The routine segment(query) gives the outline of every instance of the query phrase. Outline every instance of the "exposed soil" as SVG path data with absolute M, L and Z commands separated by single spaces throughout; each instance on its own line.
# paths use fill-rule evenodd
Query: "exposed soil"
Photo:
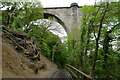
M 2 42 L 2 78 L 50 78 L 52 74 L 56 72 L 58 69 L 55 64 L 50 61 L 45 57 L 41 55 L 40 56 L 40 60 L 41 58 L 40 62 L 42 65 L 42 63 L 46 65 L 46 68 L 44 68 L 38 71 L 38 73 L 35 73 L 35 72 L 34 68 L 31 68 L 27 65 L 32 63 L 30 61 L 27 57 L 26 58 L 23 54 L 22 56 L 22 53 L 17 51 L 15 48 L 16 47 L 12 44 L 11 40 L 10 40 L 7 38 L 3 37 Z

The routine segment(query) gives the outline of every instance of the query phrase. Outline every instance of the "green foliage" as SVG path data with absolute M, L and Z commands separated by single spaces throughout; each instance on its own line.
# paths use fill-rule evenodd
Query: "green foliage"
M 27 30 L 28 28 L 28 27 L 31 21 L 37 21 L 35 20 L 43 18 L 43 9 L 40 3 L 36 3 L 26 2 L 23 4 L 23 8 L 24 8 L 22 12 L 21 11 L 20 15 L 23 15 L 18 17 L 20 20 L 20 22 L 21 20 L 24 27 L 25 25 Z
M 60 42 L 59 42 L 57 46 L 56 45 L 55 58 L 54 60 L 56 64 L 57 64 L 59 68 L 63 68 L 66 63 L 67 65 L 67 58 L 68 54 L 66 50 L 66 44 L 64 44 Z
M 118 2 L 112 3 L 114 2 L 109 3 L 105 2 L 106 3 L 101 3 L 97 5 L 93 6 L 86 6 L 86 5 L 81 8 L 82 13 L 81 26 L 82 26 L 77 35 L 76 34 L 76 30 L 73 30 L 69 36 L 68 37 L 68 57 L 69 55 L 68 59 L 67 57 L 68 63 L 85 72 L 89 74 L 91 74 L 96 78 L 112 78 L 114 79 L 119 78 L 120 73 L 119 66 L 120 66 L 119 61 L 119 44 L 118 44 L 120 40 L 119 41 L 120 24 L 118 19 L 118 15 L 120 14 L 118 10 L 119 9 L 118 4 L 119 6 Z M 78 37 L 80 38 L 76 38 L 76 36 Z M 93 68 L 95 65 L 95 69 Z M 94 70 L 96 71 L 93 72 L 93 69 Z M 93 73 L 95 74 L 94 76 Z M 96 64 L 93 64 L 94 63 Z
M 118 7 L 119 9 L 117 1 L 116 3 L 108 3 L 108 6 L 107 8 L 106 5 L 107 3 L 100 3 L 97 7 L 93 6 L 85 6 L 81 9 L 84 14 L 83 13 L 82 19 L 83 24 L 82 22 L 83 36 L 85 37 L 81 39 L 83 40 L 82 43 L 83 43 L 82 47 L 84 47 L 81 49 L 85 49 L 85 46 L 88 45 L 87 50 L 90 54 L 89 58 L 88 58 L 91 63 L 92 64 L 93 60 L 92 58 L 94 58 L 95 50 L 97 46 L 95 44 L 99 44 L 97 56 L 95 63 L 96 61 L 95 76 L 97 78 L 118 78 L 118 73 L 119 75 L 118 68 L 119 65 L 116 59 L 119 57 L 115 56 L 115 55 L 119 53 L 114 49 L 111 48 L 115 47 L 114 43 L 111 42 L 115 41 L 119 42 L 117 38 L 116 38 L 111 35 L 118 36 L 119 27 L 118 15 L 119 14 L 117 10 L 118 9 Z M 98 43 L 96 43 L 97 37 L 99 37 Z M 86 42 L 87 37 L 89 41 L 90 42 L 86 44 L 87 40 Z M 115 64 L 111 67 L 110 63 Z M 87 32 L 89 32 L 89 37 L 87 34 Z M 115 70 L 116 72 L 117 73 L 113 74 Z M 104 12 L 106 9 L 106 15 Z M 102 28 L 100 31 L 100 27 Z M 116 10 L 112 10 L 115 9 L 117 9 Z M 100 33 L 97 32 L 101 31 L 100 32 Z M 93 66 L 93 65 L 91 65 L 89 66 Z M 89 67 L 88 65 L 87 69 Z M 108 73 L 108 74 L 105 73 L 109 72 Z M 114 26 L 117 25 L 118 25 L 118 26 Z
M 24 31 L 31 35 L 33 38 L 33 40 L 37 47 L 41 49 L 42 54 L 49 58 L 52 62 L 55 62 L 58 66 L 59 68 L 63 68 L 65 64 L 70 64 L 75 67 L 88 74 L 92 74 L 91 76 L 93 76 L 96 78 L 111 78 L 115 79 L 120 77 L 120 53 L 119 55 L 120 47 L 120 41 L 119 37 L 120 33 L 120 27 L 119 16 L 120 12 L 118 11 L 119 9 L 119 2 L 113 3 L 115 2 L 109 2 L 111 3 L 106 2 L 97 4 L 98 5 L 90 6 L 86 6 L 86 5 L 81 8 L 82 13 L 81 26 L 83 26 L 79 29 L 75 27 L 71 29 L 71 33 L 68 35 L 68 39 L 67 43 L 62 43 L 59 37 L 50 32 L 46 26 L 47 22 L 47 20 L 44 25 L 39 26 L 32 23 L 39 19 L 43 19 L 43 9 L 40 3 L 36 2 L 19 2 L 15 3 L 11 2 L 2 2 L 3 7 L 8 6 L 7 10 L 2 10 L 2 24 L 8 26 L 9 26 L 20 31 Z M 49 20 L 53 19 L 55 18 L 49 18 L 51 19 Z M 10 6 L 12 7 L 10 9 L 9 5 Z M 95 75 L 93 75 L 94 72 Z
M 53 58 L 53 62 L 55 62 L 58 66 L 59 67 L 63 67 L 66 62 L 67 53 L 66 52 L 66 46 L 61 42 L 60 38 L 52 33 L 53 32 L 48 31 L 48 29 L 47 28 L 42 26 L 38 27 L 37 25 L 33 25 L 33 23 L 30 27 L 31 30 L 28 31 L 29 34 L 35 38 L 35 40 L 33 41 L 35 41 L 37 46 L 41 48 L 42 54 L 46 56 L 47 57 L 52 61 Z M 54 52 L 54 56 L 53 54 Z
M 67 54 L 66 51 L 66 47 L 61 41 L 59 37 L 55 35 L 46 28 L 46 25 L 50 25 L 51 23 L 50 24 L 46 22 L 44 22 L 46 23 L 40 26 L 36 25 L 34 25 L 34 22 L 39 19 L 43 19 L 43 9 L 41 3 L 36 1 L 31 1 L 33 2 L 1 2 L 2 6 L 3 9 L 4 7 L 8 6 L 6 10 L 1 10 L 2 12 L 2 24 L 6 26 L 8 26 L 15 29 L 19 31 L 23 31 L 26 32 L 33 37 L 33 40 L 37 47 L 39 47 L 41 50 L 42 54 L 49 58 L 50 60 L 54 62 L 60 67 L 62 67 L 66 62 L 66 60 L 65 62 Z M 54 20 L 52 19 L 56 20 L 53 18 L 49 18 L 51 21 L 51 19 Z M 53 54 L 54 52 L 54 56 Z
M 40 2 L 3 2 L 1 3 L 3 6 L 3 8 L 7 6 L 8 6 L 6 10 L 2 10 L 2 24 L 8 26 L 13 27 L 11 28 L 16 28 L 16 29 L 20 28 L 19 30 L 23 29 L 24 26 L 25 30 L 24 28 L 25 32 L 28 28 L 29 30 L 29 26 L 32 21 L 37 21 L 35 20 L 43 18 L 43 10 L 42 6 Z

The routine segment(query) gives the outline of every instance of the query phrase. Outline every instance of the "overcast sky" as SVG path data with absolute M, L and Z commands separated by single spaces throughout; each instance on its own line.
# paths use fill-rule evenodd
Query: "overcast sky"
M 79 6 L 88 5 L 93 5 L 95 2 L 95 0 L 40 0 L 44 8 L 45 7 L 69 7 L 71 3 L 75 2 L 78 3 Z
M 107 1 L 105 0 L 40 0 L 44 8 L 45 7 L 69 7 L 71 3 L 75 2 L 78 3 L 79 6 L 88 5 L 92 5 L 96 2 L 95 1 L 97 2 L 102 1 Z M 120 1 L 118 0 L 107 0 L 109 1 L 113 1 L 111 2 L 116 1 Z

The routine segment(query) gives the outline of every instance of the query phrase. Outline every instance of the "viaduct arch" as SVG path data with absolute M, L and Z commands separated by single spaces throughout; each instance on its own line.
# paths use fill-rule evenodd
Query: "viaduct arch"
M 48 13 L 44 13 L 44 18 L 47 19 L 50 17 L 51 17 L 55 18 L 58 23 L 62 25 L 66 32 L 68 32 L 65 24 L 61 19 L 53 14 Z
M 44 18 L 46 19 L 51 16 L 52 17 L 56 18 L 57 22 L 61 24 L 65 30 L 68 35 L 72 30 L 75 26 L 76 27 L 80 28 L 80 21 L 82 14 L 80 10 L 81 7 L 76 4 L 78 3 L 72 3 L 70 7 L 58 7 L 44 8 Z

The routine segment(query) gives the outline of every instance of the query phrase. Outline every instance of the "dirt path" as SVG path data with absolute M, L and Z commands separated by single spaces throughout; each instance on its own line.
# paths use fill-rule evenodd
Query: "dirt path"
M 69 80 L 73 80 L 71 76 L 67 70 L 65 69 L 60 69 L 54 73 L 51 77 L 52 78 L 69 78 Z

